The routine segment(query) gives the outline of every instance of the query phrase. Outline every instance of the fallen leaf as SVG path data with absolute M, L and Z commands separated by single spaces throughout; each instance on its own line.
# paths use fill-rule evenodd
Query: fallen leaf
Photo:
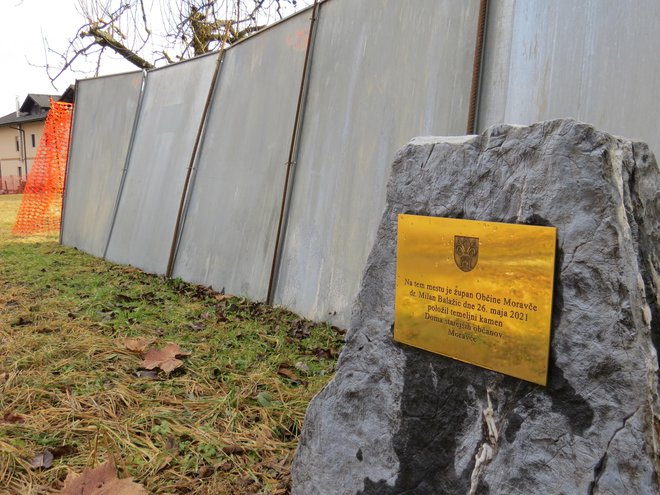
M 322 359 L 331 359 L 334 357 L 333 350 L 329 349 L 315 348 L 312 352 L 317 358 Z
M 163 297 L 156 294 L 152 292 L 149 292 L 142 295 L 142 300 L 143 300 L 150 303 L 154 305 L 160 305 L 166 301 Z
M 16 321 L 11 324 L 12 327 L 23 326 L 29 325 L 32 324 L 32 321 L 21 316 Z
M 171 344 L 171 343 L 165 348 L 170 348 L 172 351 L 176 353 L 176 356 L 186 357 L 191 355 L 193 353 L 190 351 L 185 351 L 180 348 L 178 344 Z
M 240 446 L 236 445 L 230 445 L 222 448 L 222 450 L 225 454 L 232 455 L 230 454 L 237 455 L 241 455 L 247 453 L 246 449 Z
M 48 334 L 57 331 L 56 329 L 52 328 L 46 326 L 46 327 L 37 328 L 36 331 L 36 333 L 41 334 Z
M 255 480 L 253 479 L 248 475 L 245 476 L 237 480 L 238 485 L 245 488 L 255 483 Z
M 215 468 L 211 467 L 212 466 L 205 465 L 200 468 L 197 474 L 197 478 L 206 478 L 210 476 L 215 473 Z
M 117 479 L 114 462 L 111 460 L 93 469 L 89 468 L 84 469 L 81 474 L 70 472 L 64 482 L 63 489 L 59 495 L 147 495 L 147 492 L 142 485 L 133 482 L 131 478 Z
M 233 465 L 231 462 L 225 461 L 215 465 L 214 467 L 217 471 L 226 472 L 230 471 L 233 469 Z
M 311 334 L 311 329 L 314 325 L 313 322 L 304 320 L 303 319 L 299 319 L 292 322 L 291 327 L 290 336 L 296 338 L 301 339 L 309 337 Z
M 305 383 L 289 366 L 285 364 L 279 365 L 277 373 L 281 376 L 285 377 L 294 382 L 303 384 Z
M 6 412 L 2 418 L 0 418 L 0 423 L 14 424 L 17 423 L 22 422 L 24 421 L 24 417 L 20 415 L 9 412 Z
M 171 450 L 177 451 L 178 450 L 178 446 L 177 442 L 176 437 L 175 437 L 171 435 L 166 437 L 165 444 L 166 449 Z
M 120 341 L 126 349 L 132 352 L 137 352 L 141 353 L 145 351 L 149 346 L 149 345 L 153 343 L 155 339 L 151 338 L 135 337 L 127 337 L 120 340 Z
M 39 468 L 47 469 L 51 467 L 54 459 L 57 458 L 66 456 L 76 452 L 76 447 L 69 445 L 64 445 L 47 449 L 34 457 L 28 462 L 33 469 L 41 469 Z
M 181 350 L 178 344 L 169 344 L 161 349 L 150 348 L 145 355 L 141 365 L 144 368 L 148 370 L 159 368 L 167 373 L 169 373 L 175 369 L 183 365 L 183 362 L 176 357 L 179 356 L 187 356 L 191 354 L 190 352 L 186 352 Z
M 136 299 L 134 297 L 123 294 L 117 294 L 116 296 L 116 300 L 120 302 L 134 302 Z
M 43 452 L 37 455 L 30 460 L 29 463 L 32 468 L 37 469 L 42 468 L 47 469 L 51 467 L 53 462 L 54 458 L 53 454 L 46 448 Z
M 205 324 L 202 322 L 191 322 L 187 324 L 188 326 L 189 327 L 194 330 L 201 330 L 205 328 Z
M 344 329 L 335 326 L 331 326 L 332 330 L 336 332 L 338 334 L 343 337 L 346 335 L 347 331 L 348 330 Z

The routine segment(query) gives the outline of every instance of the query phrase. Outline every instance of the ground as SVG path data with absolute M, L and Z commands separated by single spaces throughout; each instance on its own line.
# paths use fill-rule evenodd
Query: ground
M 341 331 L 328 325 L 313 324 L 287 311 L 235 297 L 219 295 L 205 288 L 150 275 L 131 267 L 115 265 L 58 244 L 56 234 L 17 238 L 10 233 L 21 196 L 0 196 L 0 494 L 39 494 L 59 490 L 66 475 L 114 459 L 120 477 L 131 476 L 151 493 L 246 494 L 289 494 L 290 466 L 308 402 L 331 377 L 343 336 Z M 151 347 L 159 348 L 174 342 L 191 355 L 182 359 L 183 365 L 170 373 L 142 369 L 143 354 L 134 350 L 127 336 L 153 340 Z M 51 467 L 40 466 L 48 455 L 54 456 Z

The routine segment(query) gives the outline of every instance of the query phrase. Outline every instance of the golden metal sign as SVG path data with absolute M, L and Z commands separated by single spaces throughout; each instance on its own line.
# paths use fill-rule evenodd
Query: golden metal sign
M 408 215 L 398 215 L 397 266 L 394 337 L 396 341 L 546 386 L 547 378 L 556 236 L 556 228 Z

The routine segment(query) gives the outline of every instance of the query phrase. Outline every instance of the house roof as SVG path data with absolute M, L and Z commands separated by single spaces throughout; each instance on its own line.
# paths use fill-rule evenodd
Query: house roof
M 29 93 L 19 109 L 19 114 L 17 117 L 16 112 L 12 112 L 0 118 L 0 126 L 5 126 L 45 120 L 50 108 L 50 98 L 56 101 L 60 101 L 60 95 L 54 95 Z M 71 90 L 68 88 L 65 95 Z
M 20 108 L 20 112 L 30 113 L 34 113 L 32 110 L 36 107 L 40 109 L 50 109 L 50 97 L 57 101 L 59 100 L 59 95 L 37 94 L 29 93 Z
M 75 99 L 75 86 L 76 85 L 72 84 L 63 92 L 59 99 L 60 102 L 71 103 L 73 103 Z
M 8 125 L 25 123 L 29 122 L 45 120 L 47 113 L 41 114 L 42 115 L 22 114 L 17 117 L 16 112 L 12 112 L 0 118 L 0 126 L 8 126 Z

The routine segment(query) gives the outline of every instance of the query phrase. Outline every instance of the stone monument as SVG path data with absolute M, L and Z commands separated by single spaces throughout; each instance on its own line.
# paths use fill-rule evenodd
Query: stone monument
M 646 144 L 618 138 L 572 120 L 555 120 L 524 127 L 498 125 L 475 137 L 415 139 L 398 153 L 392 168 L 385 211 L 363 277 L 345 347 L 338 362 L 336 376 L 310 404 L 293 467 L 294 495 L 484 494 L 659 494 L 660 410 L 657 349 L 660 345 L 659 275 L 660 243 L 660 171 Z M 393 341 L 397 215 L 408 214 L 556 227 L 557 237 L 547 388 Z

